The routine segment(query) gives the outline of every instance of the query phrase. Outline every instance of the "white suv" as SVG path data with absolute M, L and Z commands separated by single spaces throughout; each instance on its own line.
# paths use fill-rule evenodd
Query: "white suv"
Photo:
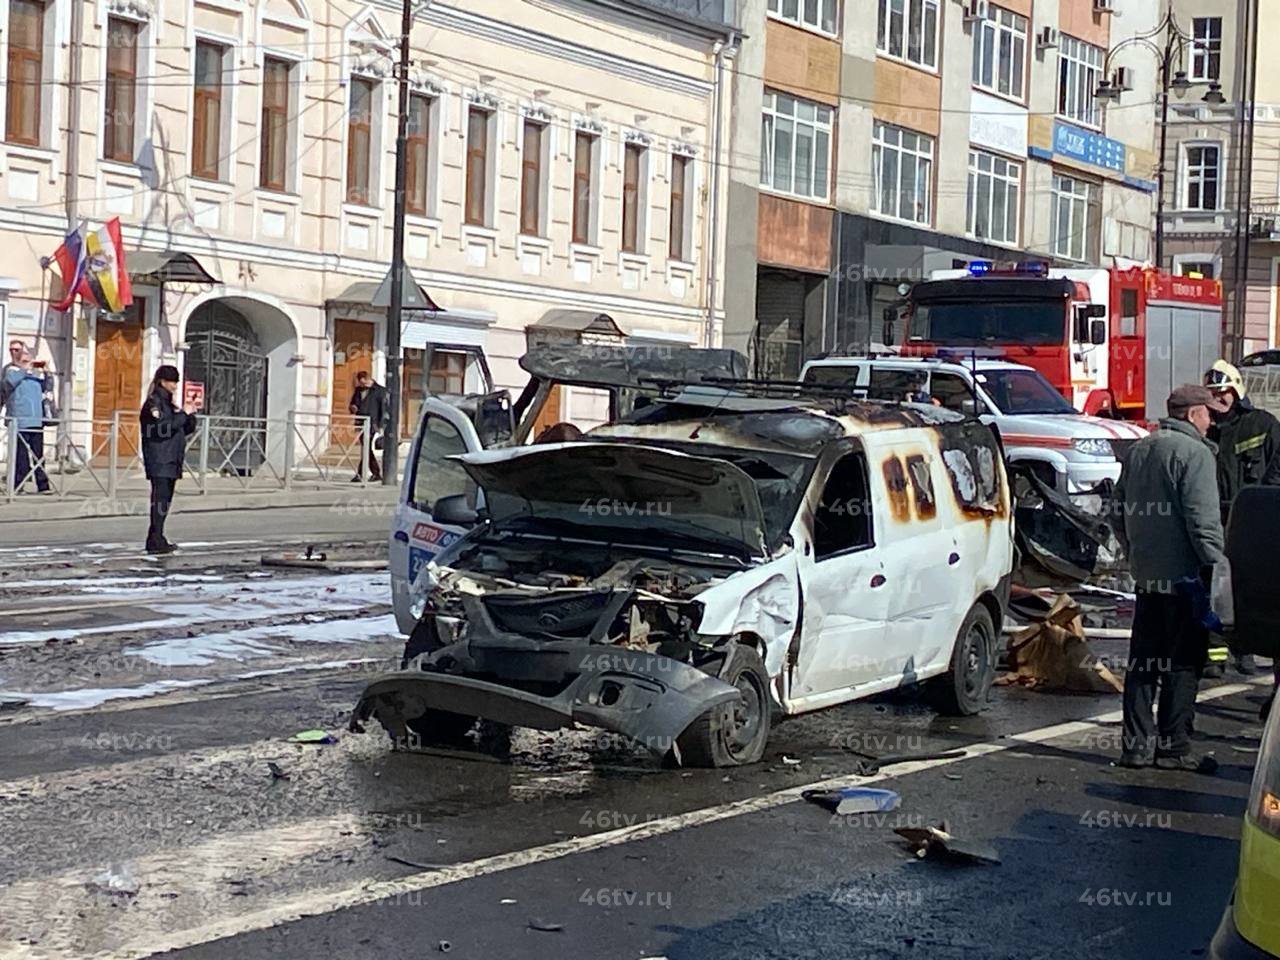
M 848 386 L 853 394 L 870 398 L 932 403 L 963 413 L 976 414 L 1000 431 L 1009 461 L 1026 462 L 1041 480 L 1063 494 L 1088 494 L 1102 481 L 1118 479 L 1126 450 L 1148 431 L 1133 423 L 1080 414 L 1037 370 L 1025 365 L 989 359 L 959 362 L 927 358 L 879 357 L 830 357 L 807 362 L 801 376 L 806 383 L 835 387 Z

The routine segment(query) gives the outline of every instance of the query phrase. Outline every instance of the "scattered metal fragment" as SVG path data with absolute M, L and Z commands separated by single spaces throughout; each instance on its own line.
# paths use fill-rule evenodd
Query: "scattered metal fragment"
M 897 809 L 901 802 L 900 795 L 893 791 L 873 788 L 855 787 L 845 787 L 829 790 L 805 790 L 801 796 L 806 800 L 824 807 L 838 815 L 849 815 L 876 812 L 885 812 Z
M 894 832 L 908 841 L 916 857 L 944 860 L 960 864 L 984 864 L 997 865 L 1001 863 L 998 853 L 992 845 L 977 841 L 968 841 L 951 835 L 946 820 L 937 825 L 922 828 L 910 827 L 895 828 Z
M 440 940 L 437 945 L 438 952 L 446 953 L 450 952 L 452 948 L 452 944 L 447 940 Z
M 290 775 L 274 761 L 267 761 L 267 765 L 274 780 L 283 779 L 289 779 Z
M 450 864 L 428 863 L 416 861 L 396 855 L 389 854 L 385 856 L 387 860 L 421 870 L 439 870 L 447 868 Z
M 541 919 L 532 918 L 527 922 L 530 929 L 543 932 L 563 932 L 564 928 L 562 924 L 540 920 Z

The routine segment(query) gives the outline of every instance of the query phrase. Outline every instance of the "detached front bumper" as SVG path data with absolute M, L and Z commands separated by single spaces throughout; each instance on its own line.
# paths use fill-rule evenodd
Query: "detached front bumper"
M 505 724 L 552 730 L 579 723 L 621 733 L 657 754 L 664 755 L 693 720 L 711 708 L 738 700 L 740 692 L 734 687 L 694 667 L 658 654 L 596 645 L 585 649 L 576 657 L 576 677 L 555 696 L 538 695 L 494 681 L 462 675 L 412 669 L 380 676 L 366 687 L 353 714 L 349 729 L 362 732 L 364 722 L 375 716 L 397 743 L 407 741 L 410 723 L 432 710 L 478 717 Z

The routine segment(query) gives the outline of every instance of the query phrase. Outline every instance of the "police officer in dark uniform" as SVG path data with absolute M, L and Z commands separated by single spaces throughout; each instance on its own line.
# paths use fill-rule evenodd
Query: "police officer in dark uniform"
M 1268 411 L 1257 408 L 1247 398 L 1242 376 L 1237 368 L 1225 360 L 1217 360 L 1205 374 L 1204 383 L 1219 399 L 1229 405 L 1225 413 L 1214 413 L 1214 423 L 1208 435 L 1218 448 L 1218 476 L 1223 524 L 1226 524 L 1232 503 L 1242 488 L 1254 485 L 1280 485 L 1280 421 Z M 1235 669 L 1247 675 L 1257 672 L 1252 657 L 1247 654 L 1233 657 Z M 1274 672 L 1280 684 L 1280 665 Z
M 181 477 L 187 437 L 196 429 L 196 405 L 189 403 L 179 409 L 174 398 L 180 377 L 177 367 L 162 364 L 156 371 L 147 398 L 140 411 L 142 451 L 146 475 L 150 483 L 150 524 L 146 541 L 146 552 L 153 554 L 170 554 L 177 548 L 164 537 L 164 526 L 171 504 L 177 479 Z

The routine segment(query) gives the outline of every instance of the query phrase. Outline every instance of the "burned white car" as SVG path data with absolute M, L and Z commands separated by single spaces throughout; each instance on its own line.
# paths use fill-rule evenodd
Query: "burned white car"
M 354 730 L 375 716 L 396 740 L 456 737 L 479 719 L 551 730 L 579 724 L 611 730 L 684 764 L 722 766 L 754 762 L 762 756 L 774 714 L 797 714 L 926 681 L 943 709 L 967 715 L 981 709 L 989 693 L 1013 558 L 1010 498 L 1000 450 L 992 432 L 979 422 L 938 408 L 802 396 L 770 397 L 704 386 L 674 390 L 574 442 L 480 451 L 453 458 L 476 486 L 472 494 L 443 497 L 432 510 L 436 522 L 473 528 L 424 564 L 410 588 L 416 624 L 400 671 L 375 679 L 364 692 L 351 722 Z

